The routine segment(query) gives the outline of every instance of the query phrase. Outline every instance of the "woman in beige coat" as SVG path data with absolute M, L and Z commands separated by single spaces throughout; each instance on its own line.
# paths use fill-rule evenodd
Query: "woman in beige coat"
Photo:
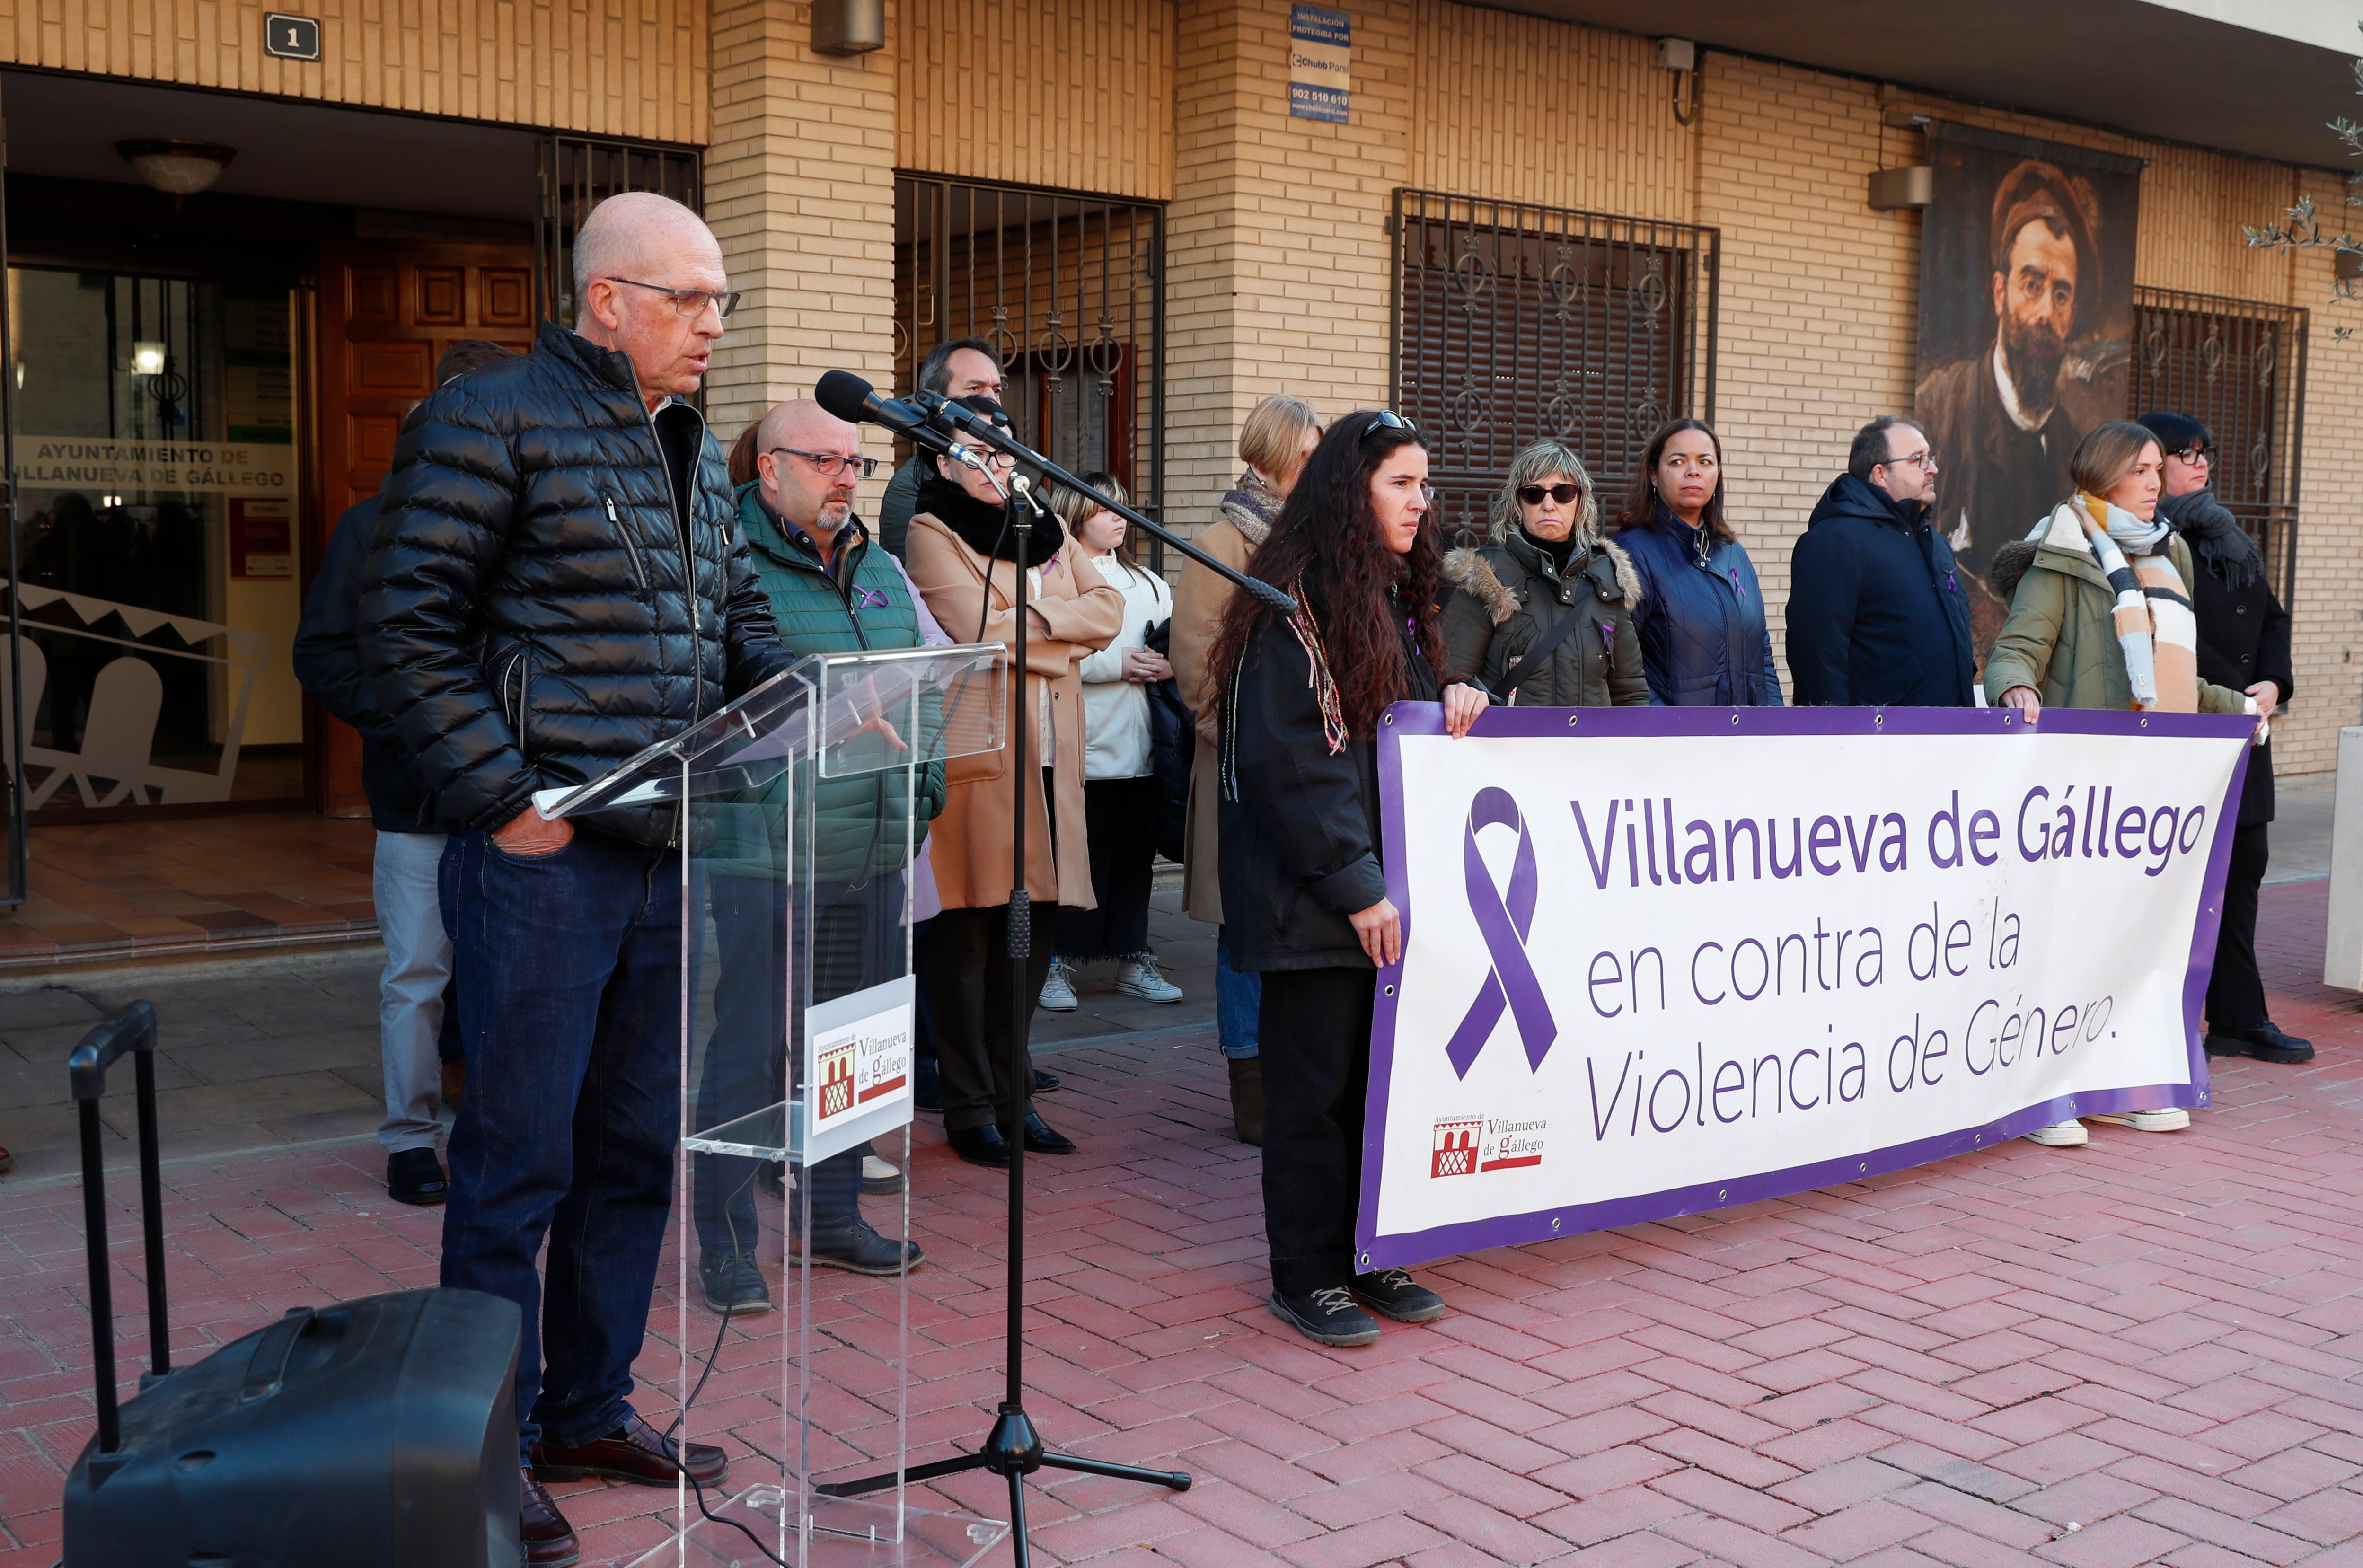
M 1050 963 L 1059 907 L 1093 907 L 1082 795 L 1083 741 L 1079 662 L 1120 631 L 1126 601 L 1066 539 L 1048 509 L 1027 532 L 1027 668 L 1023 682 L 1013 682 L 1003 749 L 949 761 L 947 805 L 930 830 L 930 860 L 943 907 L 927 930 L 929 1000 L 948 1140 L 971 1163 L 1006 1167 L 1015 1129 L 999 1125 L 1011 1098 L 1009 920 L 1015 784 L 1012 725 L 1024 722 L 1028 778 L 1026 887 L 1030 904 L 1028 971 L 1022 993 L 1029 1018 Z M 1015 547 L 998 498 L 982 473 L 938 458 L 937 475 L 923 482 L 909 528 L 907 566 L 932 616 L 958 641 L 1013 642 L 1015 629 Z M 1017 1078 L 1029 1093 L 1023 1134 L 1028 1152 L 1071 1153 L 1076 1147 L 1030 1109 L 1031 1059 Z M 979 396 L 960 401 L 1002 423 L 1000 406 Z
M 1196 715 L 1197 740 L 1192 777 L 1184 863 L 1184 908 L 1192 918 L 1218 926 L 1215 970 L 1218 1041 L 1228 1069 L 1237 1135 L 1247 1144 L 1262 1142 L 1263 1098 L 1258 1037 L 1260 976 L 1231 969 L 1219 893 L 1215 695 L 1204 688 L 1207 654 L 1234 589 L 1228 581 L 1195 562 L 1185 566 L 1176 593 L 1170 654 L 1182 695 Z M 1217 519 L 1193 541 L 1215 559 L 1241 571 L 1262 542 L 1322 431 L 1314 408 L 1301 398 L 1277 394 L 1259 402 L 1241 426 L 1237 450 L 1246 471 L 1220 505 Z

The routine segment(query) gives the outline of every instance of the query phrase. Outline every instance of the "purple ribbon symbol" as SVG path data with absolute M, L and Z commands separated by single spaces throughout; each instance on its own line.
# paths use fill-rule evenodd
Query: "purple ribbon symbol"
M 1470 906 L 1492 963 L 1484 983 L 1445 1049 L 1448 1060 L 1463 1079 L 1492 1034 L 1505 1007 L 1514 1015 L 1531 1069 L 1537 1069 L 1556 1039 L 1556 1027 L 1525 951 L 1537 902 L 1539 880 L 1531 838 L 1514 798 L 1504 789 L 1490 786 L 1479 792 L 1472 802 L 1464 836 L 1464 878 Z M 1497 889 L 1478 847 L 1478 832 L 1489 825 L 1513 826 L 1519 835 L 1506 901 Z
M 856 607 L 860 609 L 886 607 L 889 602 L 888 598 L 882 591 L 860 587 L 857 591 Z

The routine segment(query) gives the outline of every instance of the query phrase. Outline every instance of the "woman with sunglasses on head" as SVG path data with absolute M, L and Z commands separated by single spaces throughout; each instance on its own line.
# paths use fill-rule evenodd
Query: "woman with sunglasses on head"
M 931 836 L 930 859 L 942 907 L 928 928 L 926 970 L 945 1129 L 954 1151 L 971 1163 L 1004 1168 L 1012 1158 L 1008 1140 L 1022 1135 L 1027 1152 L 1071 1154 L 1077 1147 L 1029 1108 L 1037 1080 L 1028 1057 L 1016 1072 L 1026 1107 L 1018 1127 L 1003 1120 L 1012 1099 L 1010 917 L 1016 784 L 1012 744 L 947 762 L 947 803 Z M 1020 994 L 1029 1021 L 1048 972 L 1059 909 L 1093 907 L 1083 796 L 1083 719 L 1079 664 L 1119 634 L 1126 598 L 1065 537 L 1056 515 L 1044 514 L 1026 520 L 1027 668 L 1010 681 L 1008 739 L 1023 724 L 1027 776 L 1025 884 L 1030 903 L 1028 962 Z M 993 453 L 991 476 L 946 456 L 935 460 L 936 476 L 921 483 L 907 538 L 908 566 L 936 619 L 957 639 L 1012 645 L 1016 623 L 1016 539 L 993 481 L 1007 486 L 1014 470 L 1005 457 Z M 977 395 L 956 401 L 1006 428 L 1000 404 Z
M 2215 446 L 2204 425 L 2187 415 L 2155 411 L 2138 420 L 2165 450 L 2158 515 L 2171 524 L 2194 556 L 2191 587 L 2201 679 L 2244 693 L 2270 715 L 2292 692 L 2291 617 L 2273 594 L 2258 545 L 2213 492 Z M 2273 764 L 2269 742 L 2250 754 L 2226 877 L 2222 922 L 2207 1000 L 2206 1049 L 2211 1056 L 2249 1056 L 2267 1062 L 2297 1063 L 2314 1058 L 2310 1041 L 2285 1034 L 2269 1019 L 2254 948 L 2259 889 L 2269 859 L 2269 830 L 2275 813 Z
M 1384 410 L 1358 412 L 1335 422 L 1315 450 L 1248 571 L 1292 595 L 1294 609 L 1281 614 L 1246 592 L 1233 595 L 1209 655 L 1207 685 L 1219 702 L 1220 878 L 1233 962 L 1263 976 L 1259 1032 L 1265 1104 L 1263 1188 L 1275 1314 L 1319 1344 L 1368 1345 L 1380 1336 L 1364 1306 L 1402 1322 L 1441 1317 L 1446 1304 L 1399 1269 L 1356 1273 L 1353 1250 L 1376 968 L 1400 962 L 1403 929 L 1382 877 L 1375 733 L 1392 703 L 1441 701 L 1448 732 L 1463 736 L 1488 704 L 1481 689 L 1444 683 L 1436 603 L 1442 578 L 1427 484 L 1427 452 L 1409 421 Z
M 1073 984 L 1079 965 L 1103 960 L 1117 962 L 1116 992 L 1146 1002 L 1176 1003 L 1185 995 L 1159 973 L 1147 938 L 1159 803 L 1148 686 L 1172 677 L 1165 657 L 1147 645 L 1150 628 L 1171 618 L 1173 597 L 1165 582 L 1135 562 L 1126 521 L 1078 491 L 1060 485 L 1052 503 L 1076 549 L 1126 596 L 1125 622 L 1115 639 L 1080 662 L 1085 754 L 1083 795 L 1095 908 L 1061 910 L 1055 957 L 1039 1004 L 1048 1011 L 1072 1011 L 1079 1006 Z M 1124 504 L 1129 499 L 1121 483 L 1106 473 L 1090 473 L 1082 482 Z
M 1652 701 L 1662 706 L 1779 706 L 1784 702 L 1772 654 L 1766 612 L 1752 562 L 1725 518 L 1725 485 L 1719 442 L 1707 424 L 1681 417 L 1659 428 L 1646 448 L 1618 520 L 1617 540 L 1631 559 L 1641 590 L 1635 617 Z
M 1446 606 L 1442 626 L 1447 676 L 1482 684 L 1497 701 L 1537 706 L 1647 706 L 1650 698 L 1633 617 L 1642 594 L 1633 564 L 1622 548 L 1601 538 L 1592 484 L 1575 451 L 1559 441 L 1546 439 L 1519 452 L 1491 507 L 1487 545 L 1453 550 L 1444 559 L 1443 573 L 1461 589 Z

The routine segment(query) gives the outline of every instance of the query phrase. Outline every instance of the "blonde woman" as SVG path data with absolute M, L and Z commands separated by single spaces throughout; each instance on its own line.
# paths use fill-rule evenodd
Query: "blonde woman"
M 2189 605 L 2193 565 L 2187 544 L 2158 514 L 2165 460 L 2157 439 L 2139 424 L 2120 420 L 2102 424 L 2083 439 L 2070 462 L 2078 493 L 2060 504 L 2026 539 L 2001 548 L 1991 578 L 2013 606 L 1988 659 L 1984 684 L 1991 702 L 2021 709 L 2029 724 L 2038 723 L 2044 707 L 2256 714 L 2259 706 L 2245 694 L 2205 682 L 2198 675 L 2196 624 Z M 2166 1107 L 2090 1118 L 2147 1132 L 2180 1131 L 2190 1124 L 2187 1110 Z M 2090 1138 L 2080 1120 L 2071 1119 L 2027 1134 L 2030 1141 L 2049 1146 L 2080 1146 Z
M 1262 1143 L 1263 1095 L 1259 1050 L 1259 975 L 1233 969 L 1219 884 L 1215 694 L 1205 684 L 1207 657 L 1234 589 L 1212 572 L 1193 562 L 1184 568 L 1178 588 L 1171 646 L 1181 695 L 1196 717 L 1197 740 L 1191 781 L 1184 864 L 1184 906 L 1191 918 L 1218 926 L 1215 970 L 1217 1040 L 1228 1069 L 1236 1134 L 1251 1146 Z M 1270 530 L 1323 429 L 1310 403 L 1281 393 L 1263 398 L 1242 422 L 1237 448 L 1244 472 L 1220 503 L 1216 519 L 1193 541 L 1215 558 L 1242 572 Z
M 1601 538 L 1594 487 L 1577 453 L 1559 441 L 1546 439 L 1519 452 L 1492 506 L 1486 545 L 1456 550 L 1445 556 L 1443 573 L 1460 589 L 1447 606 L 1442 621 L 1446 679 L 1481 683 L 1501 702 L 1540 706 L 1648 706 L 1650 695 L 1635 622 L 1642 590 L 1631 562 L 1620 546 Z

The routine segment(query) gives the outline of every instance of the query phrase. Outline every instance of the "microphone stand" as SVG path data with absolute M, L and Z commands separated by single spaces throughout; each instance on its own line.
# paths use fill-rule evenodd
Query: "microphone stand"
M 921 389 L 912 399 L 928 411 L 931 420 L 940 429 L 952 427 L 1007 453 L 1159 539 L 1188 559 L 1203 566 L 1284 615 L 1294 609 L 1294 602 L 1285 591 L 1230 567 L 1126 504 L 1116 501 L 963 406 L 937 393 Z
M 1010 1157 L 1008 1172 L 1004 1394 L 991 1429 L 977 1451 L 847 1482 L 815 1485 L 819 1496 L 848 1498 L 904 1482 L 921 1482 L 981 1469 L 1007 1479 L 1015 1568 L 1028 1568 L 1030 1559 L 1023 1486 L 1025 1477 L 1047 1467 L 1186 1491 L 1193 1483 L 1188 1473 L 1151 1470 L 1047 1450 L 1023 1403 L 1024 1173 L 1026 1107 L 1031 1090 L 1026 1029 L 1037 999 L 1028 987 L 1032 912 L 1026 872 L 1029 774 L 1026 736 L 1039 711 L 1027 698 L 1027 549 L 1032 521 L 1045 514 L 1026 478 L 1015 473 L 1004 487 L 989 462 L 958 451 L 953 454 L 982 473 L 1004 501 L 1005 528 L 1015 543 L 1015 573 L 1010 749 L 1014 765 L 1013 874 L 1006 920 L 1009 972 L 1009 1092 L 1001 1114 Z M 1055 800 L 1046 796 L 1046 815 L 1055 838 Z M 1182 550 L 1235 577 L 1238 576 L 1184 544 Z M 985 591 L 990 595 L 991 562 L 987 561 Z M 1244 578 L 1253 589 L 1267 586 Z

